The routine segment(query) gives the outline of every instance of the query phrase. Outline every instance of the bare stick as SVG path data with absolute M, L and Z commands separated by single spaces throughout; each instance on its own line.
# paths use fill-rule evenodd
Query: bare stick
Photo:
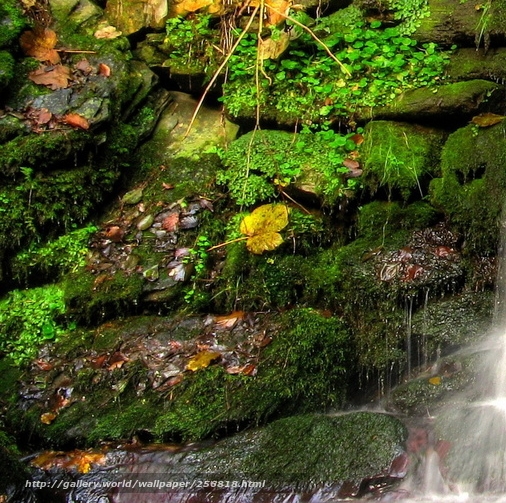
M 259 6 L 257 6 L 252 13 L 248 22 L 246 26 L 241 33 L 235 43 L 231 48 L 229 52 L 223 61 L 215 72 L 211 80 L 205 89 L 198 103 L 192 116 L 191 120 L 184 137 L 186 138 L 190 131 L 207 94 L 211 88 L 214 84 L 222 70 L 224 68 L 235 51 L 240 42 L 244 37 L 247 33 L 250 27 L 253 22 L 255 16 L 259 9 Z
M 316 35 L 312 30 L 301 23 L 288 14 L 284 14 L 273 7 L 267 4 L 266 3 L 266 7 L 283 16 L 287 19 L 307 32 L 329 55 L 334 61 L 338 63 L 343 72 L 350 76 L 352 75 L 347 68 L 337 59 L 326 44 L 320 39 Z

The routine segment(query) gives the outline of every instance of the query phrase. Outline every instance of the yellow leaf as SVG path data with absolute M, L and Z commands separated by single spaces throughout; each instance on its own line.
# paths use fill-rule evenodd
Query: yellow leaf
M 56 419 L 57 415 L 56 413 L 52 412 L 49 412 L 41 414 L 40 419 L 41 423 L 49 425 L 50 424 Z
M 436 376 L 429 379 L 429 383 L 433 385 L 441 385 L 442 380 L 441 377 L 437 376 Z
M 247 240 L 246 245 L 248 249 L 251 253 L 257 254 L 261 254 L 265 251 L 271 251 L 275 249 L 283 243 L 283 238 L 279 233 L 273 232 L 267 232 L 250 238 Z
M 214 361 L 218 359 L 221 355 L 221 353 L 214 351 L 201 351 L 192 357 L 187 364 L 186 369 L 194 372 L 200 369 L 206 368 Z
M 288 225 L 288 210 L 285 204 L 267 204 L 256 208 L 251 214 L 246 216 L 241 223 L 240 228 L 241 233 L 251 237 L 252 236 L 267 232 L 278 232 Z
M 471 122 L 481 127 L 489 127 L 498 123 L 504 120 L 506 116 L 499 115 L 491 113 L 482 113 L 472 118 Z
M 257 208 L 243 219 L 240 225 L 240 229 L 241 233 L 249 237 L 246 243 L 248 250 L 255 254 L 260 254 L 266 251 L 270 251 L 275 249 L 283 242 L 283 238 L 278 232 L 288 225 L 288 210 L 286 205 L 282 204 L 267 204 Z

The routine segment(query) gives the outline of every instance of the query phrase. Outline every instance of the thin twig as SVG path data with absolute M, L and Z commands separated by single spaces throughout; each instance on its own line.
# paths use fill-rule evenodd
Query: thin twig
M 279 11 L 266 3 L 266 7 L 283 16 L 287 19 L 307 32 L 329 55 L 340 67 L 349 77 L 351 74 L 347 68 L 339 61 L 331 51 L 329 47 L 320 39 L 316 35 L 311 29 L 301 23 L 291 16 L 283 13 Z
M 206 250 L 208 252 L 222 247 L 233 243 L 243 241 L 249 239 L 249 236 L 244 236 L 237 238 L 211 247 Z
M 225 58 L 216 71 L 204 91 L 195 109 L 186 132 L 184 137 L 186 138 L 190 132 L 190 131 L 204 101 L 204 100 L 212 86 L 213 86 L 219 75 L 223 69 L 227 64 L 231 56 L 232 56 L 240 42 L 244 37 L 247 33 L 250 27 L 253 22 L 255 16 L 259 9 L 259 6 L 256 6 L 246 26 L 243 30 Z

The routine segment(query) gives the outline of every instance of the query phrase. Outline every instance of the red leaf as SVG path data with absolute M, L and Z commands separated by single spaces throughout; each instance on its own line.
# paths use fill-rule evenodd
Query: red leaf
M 404 276 L 402 277 L 402 281 L 407 282 L 415 280 L 423 274 L 425 270 L 422 266 L 415 264 L 410 264 L 406 269 Z
M 45 360 L 41 359 L 39 359 L 35 361 L 35 363 L 39 369 L 45 371 L 49 371 L 53 369 L 53 364 L 50 363 Z

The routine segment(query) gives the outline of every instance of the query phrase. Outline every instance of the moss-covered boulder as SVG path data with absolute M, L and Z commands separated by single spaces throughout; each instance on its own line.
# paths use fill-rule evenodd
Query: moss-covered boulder
M 362 178 L 366 186 L 374 193 L 383 186 L 388 192 L 389 198 L 394 194 L 399 194 L 402 198 L 407 199 L 416 193 L 421 199 L 427 194 L 429 180 L 439 174 L 439 155 L 446 134 L 440 130 L 425 128 L 409 124 L 386 121 L 371 121 L 366 126 L 364 130 L 365 141 L 362 150 L 364 173 Z
M 504 86 L 490 81 L 477 79 L 443 85 L 436 88 L 423 88 L 406 91 L 397 97 L 387 105 L 368 109 L 363 108 L 359 111 L 358 120 L 378 119 L 408 121 L 422 123 L 441 124 L 442 120 L 452 122 L 470 120 L 473 115 L 486 112 L 492 112 L 503 106 L 505 101 L 505 90 Z
M 481 128 L 474 124 L 460 129 L 450 135 L 443 149 L 441 161 L 442 177 L 432 180 L 430 188 L 430 195 L 432 203 L 447 215 L 451 222 L 464 238 L 465 248 L 471 254 L 494 255 L 498 244 L 498 223 L 503 207 L 504 196 L 506 188 L 506 177 L 504 167 L 506 152 L 504 139 L 505 125 L 501 123 L 491 127 Z
M 275 421 L 264 428 L 259 428 L 240 433 L 212 445 L 163 446 L 153 449 L 138 449 L 118 450 L 113 453 L 92 452 L 89 459 L 100 459 L 104 467 L 94 467 L 88 475 L 105 482 L 138 480 L 151 481 L 150 498 L 166 497 L 168 491 L 173 500 L 212 498 L 216 503 L 246 498 L 261 501 L 289 497 L 294 498 L 341 499 L 375 493 L 379 485 L 382 489 L 402 479 L 406 475 L 407 457 L 404 448 L 407 432 L 403 425 L 395 418 L 386 414 L 356 412 L 340 415 L 299 415 Z M 77 451 L 65 455 L 61 453 L 44 453 L 33 463 L 43 469 L 34 469 L 37 479 L 57 486 L 59 480 L 65 480 L 70 474 L 57 463 L 75 464 L 81 455 L 85 460 L 88 452 Z M 121 500 L 128 503 L 137 501 L 144 490 L 128 482 L 126 491 L 115 489 L 115 495 L 120 494 Z M 94 488 L 93 494 L 106 498 L 111 492 L 105 483 L 100 487 Z M 166 483 L 173 480 L 174 485 L 155 487 L 151 478 L 154 473 Z M 74 474 L 74 480 L 84 476 Z
M 495 2 L 487 2 L 476 6 L 470 2 L 455 0 L 429 0 L 430 14 L 420 20 L 420 24 L 413 36 L 421 42 L 434 42 L 447 46 L 457 44 L 461 47 L 469 47 L 483 45 L 487 48 L 491 45 L 493 46 L 503 40 L 506 29 L 506 6 L 503 0 Z
M 490 80 L 499 83 L 503 83 L 506 78 L 506 48 L 502 47 L 498 47 L 487 51 L 482 48 L 478 50 L 474 48 L 463 48 L 459 49 L 452 54 L 447 67 L 446 71 L 450 79 L 457 81 L 473 79 L 479 79 Z
M 161 440 L 196 440 L 225 433 L 231 429 L 264 422 L 271 418 L 296 412 L 324 410 L 344 404 L 350 370 L 349 355 L 350 343 L 348 329 L 338 317 L 326 317 L 314 310 L 298 309 L 279 316 L 260 316 L 238 313 L 220 317 L 156 318 L 133 318 L 123 322 L 109 323 L 89 332 L 75 332 L 59 338 L 60 342 L 41 353 L 41 360 L 32 367 L 21 390 L 21 400 L 9 406 L 8 419 L 11 428 L 20 434 L 30 431 L 31 438 L 50 446 L 90 445 L 106 439 L 130 438 L 134 434 Z M 28 382 L 41 385 L 37 398 L 30 395 Z

